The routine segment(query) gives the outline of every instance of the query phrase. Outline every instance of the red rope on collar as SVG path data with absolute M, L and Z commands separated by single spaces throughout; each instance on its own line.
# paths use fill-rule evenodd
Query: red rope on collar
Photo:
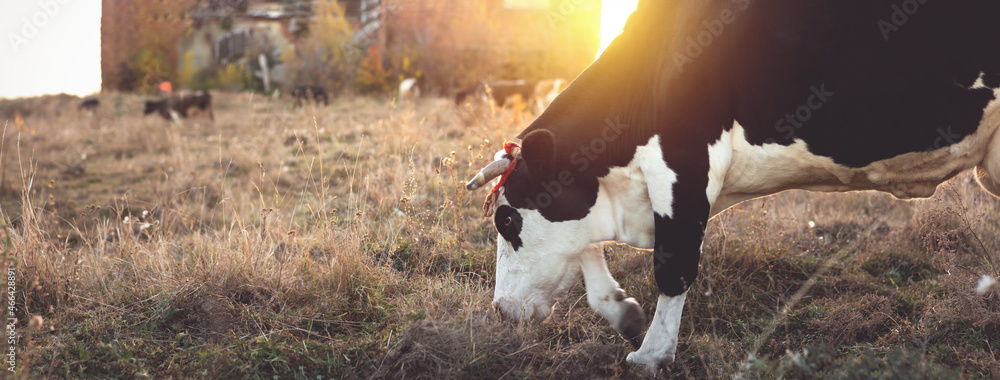
M 513 158 L 509 166 L 505 172 L 500 178 L 498 182 L 492 189 L 490 193 L 490 197 L 498 193 L 500 189 L 505 183 L 510 175 L 516 168 L 516 164 L 520 158 L 520 154 L 515 155 L 513 152 L 515 148 L 520 148 L 519 144 L 512 142 L 505 142 L 504 147 L 506 153 L 511 155 Z

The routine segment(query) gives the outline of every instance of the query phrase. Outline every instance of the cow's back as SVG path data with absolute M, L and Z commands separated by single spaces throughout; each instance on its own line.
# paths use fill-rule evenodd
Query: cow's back
M 811 152 L 850 167 L 861 167 L 905 153 L 927 151 L 951 145 L 976 132 L 988 103 L 993 100 L 1000 72 L 1000 34 L 992 29 L 990 20 L 1000 14 L 1000 1 L 855 1 L 831 0 L 807 2 L 786 0 L 753 2 L 733 27 L 731 39 L 720 39 L 726 52 L 710 68 L 728 73 L 736 92 L 735 118 L 746 130 L 749 141 L 755 144 L 774 143 L 788 146 L 802 139 Z M 982 74 L 981 87 L 971 89 Z

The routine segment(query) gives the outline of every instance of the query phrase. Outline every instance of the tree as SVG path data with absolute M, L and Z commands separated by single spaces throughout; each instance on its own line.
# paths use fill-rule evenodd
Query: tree
M 160 81 L 175 79 L 177 67 L 177 45 L 182 36 L 188 31 L 189 23 L 186 14 L 199 0 L 153 0 L 145 1 L 123 0 L 103 0 L 101 33 L 102 37 L 102 88 L 110 90 L 133 91 L 152 91 Z
M 334 0 L 318 0 L 313 4 L 314 20 L 310 25 L 308 34 L 297 43 L 294 50 L 286 52 L 283 60 L 287 65 L 292 83 L 319 85 L 327 88 L 334 92 L 342 92 L 353 86 L 364 54 L 362 49 L 353 40 L 353 31 L 345 17 L 344 9 Z

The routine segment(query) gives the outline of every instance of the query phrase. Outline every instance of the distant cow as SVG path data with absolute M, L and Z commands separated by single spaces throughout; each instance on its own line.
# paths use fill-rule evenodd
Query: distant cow
M 324 106 L 328 105 L 328 96 L 324 88 L 319 86 L 297 86 L 292 90 L 291 94 L 295 101 L 295 107 L 300 107 L 306 101 L 312 100 L 317 104 L 322 100 Z
M 214 114 L 211 103 L 211 94 L 206 91 L 198 91 L 191 93 L 183 93 L 175 94 L 161 100 L 151 100 L 145 102 L 144 115 L 148 115 L 153 113 L 157 113 L 166 120 L 171 120 L 178 122 L 178 117 L 188 118 L 191 107 L 197 107 L 200 112 L 207 112 L 210 119 L 214 120 Z
M 171 108 L 168 99 L 163 99 L 161 100 L 153 100 L 145 101 L 145 105 L 143 113 L 144 115 L 148 115 L 153 113 L 157 113 L 166 120 L 174 120 L 171 114 L 172 109 Z
M 533 97 L 537 112 L 540 113 L 545 110 L 560 93 L 568 86 L 569 82 L 560 78 L 552 79 L 538 81 L 534 88 Z
M 78 109 L 92 112 L 96 110 L 100 105 L 99 99 L 95 97 L 84 98 L 78 105 Z
M 499 107 L 503 107 L 513 100 L 515 96 L 520 96 L 522 101 L 527 102 L 532 99 L 535 89 L 535 85 L 530 82 L 522 80 L 504 80 L 496 81 L 480 82 L 468 88 L 457 93 L 455 99 L 455 103 L 460 106 L 466 102 L 470 97 L 474 97 L 484 99 L 491 99 Z
M 199 91 L 192 93 L 186 93 L 171 97 L 174 101 L 176 105 L 175 108 L 182 117 L 188 117 L 188 111 L 193 107 L 197 107 L 201 113 L 207 111 L 210 119 L 214 120 L 214 113 L 212 107 L 212 103 L 211 94 L 206 91 Z

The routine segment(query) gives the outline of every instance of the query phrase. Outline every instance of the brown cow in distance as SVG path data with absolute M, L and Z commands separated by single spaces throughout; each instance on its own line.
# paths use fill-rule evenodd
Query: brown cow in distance
M 148 115 L 153 113 L 157 113 L 166 120 L 172 120 L 180 122 L 173 117 L 172 113 L 183 118 L 188 118 L 191 107 L 199 109 L 199 113 L 207 112 L 210 119 L 214 121 L 214 114 L 211 102 L 211 94 L 206 91 L 197 91 L 195 92 L 189 92 L 175 93 L 164 99 L 145 101 L 144 115 Z
M 214 120 L 214 113 L 212 107 L 212 99 L 211 94 L 207 91 L 197 91 L 192 93 L 183 93 L 175 96 L 176 108 L 182 117 L 188 117 L 188 111 L 193 107 L 198 108 L 200 113 L 207 111 L 208 115 L 211 120 Z

